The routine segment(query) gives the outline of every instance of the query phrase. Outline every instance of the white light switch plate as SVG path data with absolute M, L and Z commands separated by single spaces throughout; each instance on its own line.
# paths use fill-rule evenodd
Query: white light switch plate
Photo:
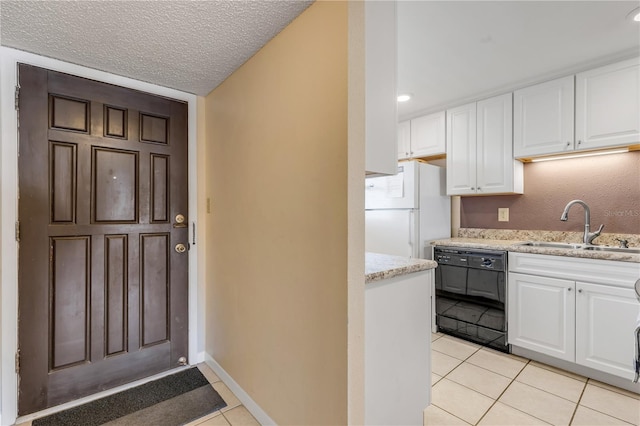
M 509 220 L 509 208 L 498 208 L 498 221 L 501 222 L 508 222 Z

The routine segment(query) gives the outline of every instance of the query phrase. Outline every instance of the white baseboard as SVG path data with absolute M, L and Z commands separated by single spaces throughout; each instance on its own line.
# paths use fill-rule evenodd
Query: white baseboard
M 191 365 L 195 365 L 200 363 L 205 362 L 205 353 L 204 351 L 200 351 L 196 353 L 195 358 L 194 360 L 190 360 L 189 363 Z
M 230 389 L 246 408 L 256 419 L 261 425 L 266 426 L 277 425 L 275 421 L 269 417 L 269 416 L 240 386 L 208 353 L 205 353 L 205 362 L 218 376 L 226 386 Z

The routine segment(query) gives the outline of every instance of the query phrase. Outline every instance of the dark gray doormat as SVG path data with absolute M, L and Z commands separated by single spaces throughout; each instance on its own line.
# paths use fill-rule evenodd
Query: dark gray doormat
M 213 388 L 196 366 L 183 371 L 67 410 L 34 420 L 32 426 L 50 426 L 75 425 L 80 426 L 105 425 L 147 425 L 178 426 L 189 422 L 225 407 L 226 403 Z

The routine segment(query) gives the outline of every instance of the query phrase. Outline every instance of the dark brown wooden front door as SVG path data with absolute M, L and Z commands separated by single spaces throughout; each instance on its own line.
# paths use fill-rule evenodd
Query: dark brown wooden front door
M 20 65 L 19 134 L 19 345 L 20 355 L 18 412 L 23 415 L 107 389 L 178 366 L 180 357 L 187 357 L 188 341 L 188 252 L 179 253 L 179 244 L 188 245 L 187 210 L 187 104 L 124 88 L 25 65 Z M 185 217 L 184 224 L 175 218 L 180 214 Z

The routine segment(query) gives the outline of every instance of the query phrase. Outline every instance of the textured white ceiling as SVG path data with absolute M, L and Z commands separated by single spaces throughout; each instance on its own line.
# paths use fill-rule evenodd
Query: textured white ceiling
M 312 1 L 235 0 L 181 1 L 28 1 L 0 0 L 0 44 L 6 46 L 199 95 L 206 95 L 233 72 L 310 5 Z
M 625 17 L 631 10 L 640 6 L 638 1 L 404 1 L 398 2 L 398 91 L 414 93 L 411 101 L 398 104 L 400 118 L 406 118 L 467 102 L 561 75 L 566 75 L 593 65 L 640 53 L 640 23 L 635 23 Z

